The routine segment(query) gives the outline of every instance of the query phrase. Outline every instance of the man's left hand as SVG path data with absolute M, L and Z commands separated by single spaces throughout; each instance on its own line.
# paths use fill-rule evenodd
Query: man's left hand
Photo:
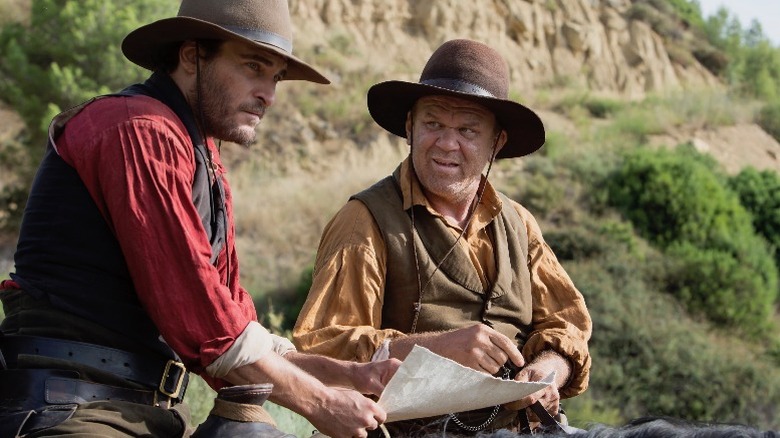
M 556 415 L 559 409 L 560 395 L 556 384 L 552 384 L 543 389 L 531 394 L 524 398 L 504 405 L 506 409 L 513 410 L 520 410 L 528 407 L 537 401 L 539 401 L 551 415 Z M 550 374 L 553 370 L 540 367 L 536 367 L 532 364 L 522 369 L 513 380 L 525 382 L 534 382 L 542 380 Z
M 569 378 L 571 370 L 568 360 L 556 352 L 549 350 L 541 353 L 518 373 L 514 380 L 518 381 L 529 382 L 541 381 L 555 371 L 555 382 L 547 387 L 517 401 L 505 404 L 505 408 L 512 410 L 518 410 L 526 408 L 539 400 L 547 411 L 553 416 L 558 414 L 560 402 L 560 397 L 559 388 L 565 385 Z
M 355 389 L 363 394 L 372 394 L 378 396 L 380 395 L 391 378 L 395 373 L 401 364 L 400 360 L 393 358 L 374 362 L 362 363 L 355 363 L 351 375 L 352 385 Z

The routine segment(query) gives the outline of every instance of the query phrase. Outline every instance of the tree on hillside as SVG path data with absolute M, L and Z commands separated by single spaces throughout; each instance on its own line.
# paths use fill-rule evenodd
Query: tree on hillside
M 770 102 L 780 98 L 780 48 L 774 47 L 758 21 L 753 20 L 747 28 L 743 27 L 737 17 L 724 8 L 720 8 L 716 13 L 702 22 L 703 33 L 712 45 L 723 52 L 728 61 L 723 75 L 730 85 L 743 94 Z
M 48 125 L 52 117 L 61 111 L 99 94 L 117 91 L 127 85 L 143 79 L 147 75 L 142 69 L 125 60 L 121 53 L 120 42 L 129 31 L 152 20 L 175 13 L 177 4 L 174 0 L 159 1 L 155 0 L 32 0 L 30 23 L 8 22 L 0 30 L 0 98 L 21 115 L 26 127 L 19 138 L 0 145 L 0 155 L 3 159 L 0 170 L 18 175 L 14 182 L 3 185 L 0 189 L 0 229 L 15 229 L 21 216 L 33 170 L 43 153 Z
M 115 91 L 144 77 L 145 73 L 124 59 L 119 48 L 120 42 L 129 31 L 153 19 L 175 13 L 175 1 L 129 0 L 120 2 L 100 0 L 33 0 L 29 26 L 19 23 L 9 23 L 0 30 L 0 50 L 4 55 L 0 60 L 0 98 L 20 113 L 27 126 L 31 148 L 38 154 L 51 116 L 62 110 L 79 103 L 97 94 Z

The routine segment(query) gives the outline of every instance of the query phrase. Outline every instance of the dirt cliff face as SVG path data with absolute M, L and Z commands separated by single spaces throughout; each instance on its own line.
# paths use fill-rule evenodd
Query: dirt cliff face
M 432 51 L 444 41 L 455 38 L 470 38 L 488 43 L 501 52 L 509 62 L 514 90 L 525 93 L 533 92 L 536 87 L 562 83 L 579 85 L 598 92 L 614 93 L 629 98 L 640 98 L 648 92 L 687 86 L 715 85 L 717 81 L 708 71 L 695 61 L 685 66 L 672 61 L 662 40 L 646 23 L 626 18 L 631 2 L 626 0 L 290 0 L 297 47 L 327 45 L 323 39 L 340 35 L 348 39 L 359 54 L 358 60 L 386 72 L 389 78 L 414 80 Z

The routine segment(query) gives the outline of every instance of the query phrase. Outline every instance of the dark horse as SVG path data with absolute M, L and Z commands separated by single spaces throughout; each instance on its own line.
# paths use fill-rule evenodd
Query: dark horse
M 524 437 L 551 438 L 569 437 L 578 438 L 780 438 L 780 431 L 762 431 L 752 427 L 738 424 L 693 422 L 667 417 L 647 417 L 634 420 L 621 427 L 611 427 L 603 425 L 595 425 L 585 430 L 578 430 L 568 433 L 560 431 L 554 432 L 548 432 L 538 431 L 532 434 L 519 434 L 505 430 L 501 430 L 489 433 L 482 432 L 469 436 L 484 438 L 520 438 Z M 463 436 L 456 433 L 446 432 L 426 435 L 425 438 L 443 437 L 452 438 Z

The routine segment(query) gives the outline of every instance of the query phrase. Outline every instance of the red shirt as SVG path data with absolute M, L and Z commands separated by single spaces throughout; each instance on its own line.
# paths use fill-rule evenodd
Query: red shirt
M 56 142 L 56 149 L 64 161 L 76 169 L 98 207 L 116 236 L 126 260 L 139 300 L 165 340 L 181 358 L 190 370 L 199 373 L 229 348 L 251 320 L 257 319 L 253 302 L 247 291 L 240 286 L 231 193 L 217 149 L 211 139 L 207 142 L 218 176 L 224 183 L 228 231 L 227 241 L 215 265 L 210 264 L 211 246 L 193 201 L 192 187 L 195 170 L 193 146 L 185 127 L 169 107 L 149 96 L 102 98 L 92 103 L 70 120 L 64 132 Z

